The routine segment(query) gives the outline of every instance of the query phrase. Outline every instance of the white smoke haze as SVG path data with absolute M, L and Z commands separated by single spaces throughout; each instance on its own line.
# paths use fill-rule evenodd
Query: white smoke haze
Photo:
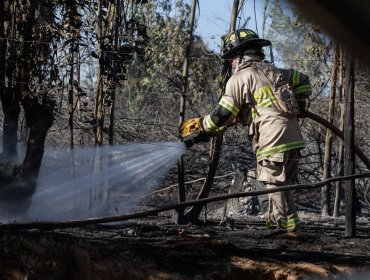
M 32 197 L 31 204 L 26 212 L 14 216 L 0 209 L 0 223 L 40 221 L 57 221 L 71 219 L 79 219 L 112 215 L 122 215 L 134 210 L 137 203 L 134 199 L 154 190 L 160 181 L 176 163 L 179 158 L 185 151 L 185 145 L 180 142 L 163 142 L 165 143 L 142 144 L 131 144 L 111 147 L 107 146 L 99 148 L 75 149 L 72 156 L 71 151 L 45 151 L 36 190 Z
M 16 162 L 17 164 L 21 164 L 23 162 L 26 152 L 26 145 L 22 143 L 18 143 L 17 146 L 17 151 Z M 2 162 L 6 162 L 13 161 L 14 159 L 15 158 L 4 158 L 0 157 L 0 163 Z M 0 136 L 0 155 L 3 151 L 3 136 Z

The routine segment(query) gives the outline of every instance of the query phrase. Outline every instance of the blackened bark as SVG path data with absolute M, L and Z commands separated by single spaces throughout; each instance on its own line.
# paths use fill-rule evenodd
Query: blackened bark
M 41 164 L 44 151 L 44 145 L 48 129 L 50 128 L 53 123 L 53 110 L 54 104 L 52 101 L 48 101 L 42 104 L 38 103 L 36 100 L 29 98 L 25 98 L 22 100 L 22 104 L 25 111 L 26 123 L 30 130 L 29 135 L 27 143 L 27 149 L 25 157 L 23 163 L 23 167 L 25 174 L 29 177 L 37 177 L 38 175 Z
M 197 198 L 200 199 L 208 197 L 210 191 L 213 184 L 214 177 L 216 173 L 218 165 L 222 147 L 223 139 L 223 134 L 218 134 L 212 142 L 211 147 L 212 149 L 211 154 L 211 158 L 209 164 L 209 169 L 207 175 L 206 180 Z M 187 212 L 185 216 L 187 221 L 196 222 L 199 216 L 204 205 L 200 204 L 193 207 Z M 233 0 L 233 9 L 231 17 L 230 31 L 234 31 L 236 27 L 236 21 L 238 14 L 239 4 L 239 0 Z M 231 64 L 225 61 L 221 76 L 224 77 L 220 99 L 224 92 L 226 85 L 227 81 L 230 76 Z
M 328 120 L 330 123 L 334 123 L 335 107 L 335 101 L 337 78 L 338 59 L 339 51 L 337 47 L 335 50 L 332 69 L 331 80 L 330 94 L 329 98 L 328 111 Z M 323 175 L 324 180 L 331 177 L 332 161 L 333 134 L 330 129 L 327 128 L 325 141 Z M 321 193 L 321 216 L 325 217 L 330 215 L 330 193 L 331 185 L 329 184 L 322 188 Z
M 355 85 L 354 62 L 353 54 L 347 52 L 345 72 L 346 70 L 345 81 L 345 97 L 346 115 L 345 119 L 344 142 L 344 175 L 350 175 L 355 173 L 355 159 L 354 140 L 355 136 L 354 113 L 354 89 Z M 345 235 L 348 237 L 356 237 L 356 220 L 355 201 L 356 197 L 355 180 L 348 180 L 345 185 Z
M 338 90 L 339 94 L 340 114 L 340 121 L 339 130 L 344 131 L 345 108 L 344 99 L 343 87 L 344 83 L 344 75 L 343 54 L 344 52 L 342 48 L 340 50 L 339 67 L 338 72 L 339 70 L 339 85 Z M 341 204 L 341 200 L 344 203 L 343 185 L 341 181 L 336 181 L 334 206 L 333 217 L 339 217 L 340 208 Z M 344 145 L 343 141 L 339 141 L 338 146 L 338 161 L 336 169 L 337 176 L 343 176 L 344 170 Z
M 0 202 L 1 210 L 13 213 L 23 211 L 27 209 L 30 203 L 30 198 L 36 189 L 37 181 L 38 176 L 44 152 L 44 146 L 47 133 L 53 122 L 53 103 L 49 101 L 42 104 L 28 97 L 27 97 L 22 100 L 22 104 L 25 112 L 26 122 L 30 129 L 29 137 L 27 143 L 27 151 L 22 165 L 18 165 L 13 163 L 8 162 L 0 164 Z
M 95 145 L 100 146 L 103 144 L 103 139 L 104 117 L 104 95 L 105 95 L 103 87 L 104 79 L 103 80 L 104 70 L 104 49 L 103 26 L 103 16 L 102 7 L 103 3 L 102 0 L 98 0 L 98 18 L 97 22 L 98 44 L 99 60 L 98 77 L 97 79 L 98 83 L 97 92 L 95 100 L 94 116 L 95 118 L 94 133 L 95 131 Z
M 208 197 L 210 191 L 213 184 L 214 177 L 216 173 L 219 160 L 221 152 L 223 139 L 223 134 L 216 136 L 212 142 L 212 153 L 211 158 L 209 164 L 209 169 L 206 178 L 206 180 L 201 190 L 198 195 L 197 200 L 203 199 Z M 199 204 L 194 206 L 185 214 L 186 221 L 191 222 L 196 222 L 201 212 L 203 207 L 206 204 Z
M 1 95 L 1 99 L 4 117 L 3 128 L 3 152 L 0 158 L 2 159 L 11 160 L 17 157 L 17 135 L 19 115 L 20 109 L 19 102 L 20 96 L 11 87 L 11 89 L 3 88 L 4 92 Z
M 182 90 L 180 99 L 179 126 L 184 120 L 185 116 L 185 112 L 186 96 L 188 89 L 188 75 L 190 62 L 189 59 L 191 49 L 193 40 L 193 33 L 195 17 L 195 13 L 197 2 L 193 0 L 192 5 L 190 19 L 190 24 L 188 32 L 188 42 L 185 49 L 185 57 L 183 66 L 182 81 Z M 178 201 L 181 202 L 185 201 L 186 197 L 185 190 L 185 172 L 184 159 L 182 155 L 178 162 Z M 186 223 L 186 219 L 184 218 L 184 214 L 185 208 L 181 209 L 177 209 L 174 213 L 173 219 L 176 223 L 181 224 Z M 184 140 L 180 137 L 180 141 Z
M 31 97 L 29 86 L 31 80 L 32 66 L 35 66 L 32 58 L 31 49 L 32 33 L 34 32 L 36 9 L 40 8 L 39 1 L 31 2 L 30 10 L 20 23 L 16 22 L 17 16 L 15 8 L 12 26 L 11 38 L 16 38 L 19 42 L 17 46 L 21 45 L 18 52 L 15 52 L 15 46 L 11 46 L 9 52 L 13 52 L 14 59 L 5 61 L 4 51 L 5 45 L 1 44 L 1 63 L 7 66 L 6 70 L 0 66 L 1 82 L 5 81 L 5 72 L 8 73 L 8 80 L 16 83 L 8 83 L 8 89 L 3 82 L 1 90 L 1 99 L 4 115 L 4 147 L 3 158 L 10 160 L 16 155 L 17 147 L 17 143 L 18 121 L 21 103 L 24 110 L 26 123 L 30 130 L 28 137 L 26 154 L 23 163 L 20 165 L 10 161 L 5 163 L 0 164 L 0 212 L 20 213 L 24 211 L 29 207 L 32 195 L 35 191 L 39 172 L 44 152 L 44 146 L 47 133 L 53 122 L 53 110 L 54 102 L 44 98 L 40 104 L 36 97 Z M 0 34 L 5 32 L 0 27 Z M 0 5 L 0 10 L 4 6 Z

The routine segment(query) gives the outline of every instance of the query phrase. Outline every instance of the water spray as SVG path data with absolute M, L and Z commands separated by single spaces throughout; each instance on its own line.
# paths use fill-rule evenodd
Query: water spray
M 99 216 L 114 215 L 122 215 L 135 208 L 137 202 L 131 201 L 127 203 L 127 198 L 134 198 L 154 190 L 171 168 L 175 167 L 178 158 L 185 153 L 186 148 L 183 142 L 165 142 L 163 143 L 141 144 L 130 144 L 117 146 L 81 149 L 74 149 L 73 154 L 73 160 L 69 151 L 45 151 L 43 163 L 40 172 L 36 191 L 25 206 L 26 210 L 20 213 L 9 211 L 7 203 L 0 203 L 0 223 L 28 222 L 37 221 L 58 221 L 68 219 L 80 219 Z

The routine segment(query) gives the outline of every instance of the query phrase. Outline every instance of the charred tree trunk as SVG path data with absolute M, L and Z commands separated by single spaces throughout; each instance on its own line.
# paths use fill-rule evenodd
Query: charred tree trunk
M 329 100 L 328 120 L 331 124 L 334 122 L 334 113 L 335 101 L 336 87 L 338 59 L 338 48 L 336 48 L 333 61 L 333 65 L 331 79 L 331 84 Z M 323 180 L 331 177 L 331 168 L 332 166 L 331 161 L 332 151 L 333 135 L 330 129 L 327 129 L 326 134 L 325 144 L 324 161 Z M 322 188 L 321 193 L 321 215 L 325 217 L 330 216 L 330 190 L 331 186 L 328 184 Z
M 4 29 L 4 1 L 0 1 L 0 53 L 0 99 L 3 104 L 3 98 L 8 94 L 4 91 L 6 90 L 5 83 L 5 61 L 6 55 L 5 57 L 6 49 L 6 45 Z M 3 126 L 3 132 L 5 129 L 5 120 Z M 0 156 L 0 160 L 2 156 L 2 154 L 1 153 Z M 5 159 L 8 156 L 6 155 Z M 3 155 L 5 155 L 4 152 Z
M 67 39 L 69 40 L 69 52 L 67 60 L 69 67 L 68 79 L 69 77 L 68 86 L 68 116 L 69 138 L 69 143 L 71 159 L 71 164 L 74 175 L 75 170 L 74 161 L 74 149 L 75 141 L 74 128 L 75 102 L 75 91 L 77 84 L 75 80 L 75 70 L 76 58 L 78 58 L 79 48 L 80 22 L 80 18 L 77 11 L 77 6 L 76 2 L 71 0 L 67 0 L 65 4 L 66 5 L 65 24 L 64 26 L 66 30 Z M 78 97 L 76 103 L 78 106 Z
M 95 108 L 94 112 L 95 122 L 94 129 L 95 127 L 95 145 L 101 146 L 103 143 L 103 137 L 104 115 L 104 93 L 103 89 L 104 63 L 104 51 L 103 53 L 104 48 L 103 27 L 103 21 L 102 0 L 98 0 L 98 10 L 97 31 L 98 35 L 99 67 L 97 81 L 98 85 L 97 88 L 97 92 L 95 100 Z
M 23 163 L 24 177 L 34 181 L 36 180 L 39 172 L 44 152 L 44 145 L 48 130 L 53 123 L 53 112 L 54 102 L 49 101 L 45 100 L 45 103 L 41 104 L 36 100 L 27 97 L 22 100 L 22 107 L 24 108 L 27 126 L 28 126 L 30 130 L 28 139 L 27 144 L 27 149 L 25 157 Z
M 16 90 L 17 96 L 21 97 L 21 102 L 25 115 L 26 123 L 30 130 L 28 137 L 27 144 L 26 154 L 22 165 L 17 165 L 13 163 L 2 164 L 0 168 L 0 178 L 2 183 L 0 191 L 1 210 L 4 211 L 18 212 L 27 209 L 30 200 L 30 196 L 34 193 L 41 164 L 44 152 L 44 145 L 47 132 L 53 122 L 53 109 L 54 103 L 44 98 L 43 103 L 40 104 L 37 97 L 31 97 L 29 88 L 32 59 L 30 55 L 30 42 L 35 20 L 36 6 L 31 6 L 30 11 L 27 15 L 26 20 L 19 30 L 19 40 L 22 44 L 22 52 L 16 64 Z M 10 108 L 4 108 L 5 111 Z
M 220 155 L 221 153 L 223 139 L 222 135 L 218 135 L 211 143 L 211 153 L 209 165 L 209 170 L 207 174 L 205 182 L 199 194 L 198 195 L 197 200 L 207 198 L 213 183 L 214 177 L 216 173 Z M 201 212 L 204 205 L 202 204 L 198 204 L 191 208 L 186 214 L 187 220 L 193 222 L 197 220 Z
M 345 115 L 344 100 L 343 102 L 344 96 L 343 92 L 344 78 L 343 55 L 343 51 L 344 50 L 340 49 L 339 62 L 339 86 L 338 90 L 339 94 L 340 110 L 340 122 L 339 127 L 342 132 L 344 129 L 344 121 Z M 339 215 L 341 201 L 343 196 L 342 183 L 341 181 L 337 181 L 335 187 L 335 195 L 334 204 L 333 217 L 338 217 Z M 343 141 L 339 141 L 338 146 L 338 161 L 336 171 L 337 176 L 342 176 L 343 174 L 344 166 L 343 168 L 344 162 L 344 145 Z
M 114 143 L 114 119 L 115 109 L 116 89 L 118 82 L 118 72 L 119 68 L 117 59 L 113 61 L 113 65 L 114 73 L 112 73 L 113 78 L 112 83 L 110 95 L 111 96 L 111 100 L 109 110 L 109 119 L 108 138 L 108 142 L 111 147 Z M 115 0 L 115 10 L 114 35 L 113 48 L 115 53 L 118 53 L 119 49 L 119 33 L 120 15 L 121 11 L 120 0 Z
M 73 107 L 74 98 L 73 94 L 74 90 L 74 78 L 73 80 L 74 72 L 74 54 L 73 50 L 74 48 L 74 44 L 72 41 L 70 52 L 70 58 L 69 56 L 70 62 L 70 71 L 69 75 L 70 75 L 69 79 L 68 92 L 68 109 L 69 117 L 68 121 L 69 129 L 69 144 L 71 149 L 75 148 L 74 147 L 74 118 L 74 105 Z
M 0 1 L 0 49 L 0 96 L 4 94 L 5 80 L 5 61 L 6 45 L 4 29 L 4 1 Z
M 209 165 L 209 170 L 207 174 L 206 180 L 197 198 L 197 199 L 207 198 L 213 183 L 214 177 L 216 173 L 221 152 L 223 140 L 223 135 L 221 134 L 214 138 L 211 143 L 211 157 Z M 204 204 L 198 204 L 191 208 L 186 214 L 186 219 L 189 221 L 193 221 L 197 220 L 203 208 Z M 233 8 L 230 26 L 230 31 L 234 31 L 236 27 L 236 21 L 238 13 L 239 7 L 239 0 L 234 0 L 233 4 Z M 230 74 L 230 63 L 224 62 L 222 74 L 223 81 L 221 94 L 220 99 L 223 94 Z
M 36 189 L 38 176 L 41 165 L 44 152 L 44 146 L 47 133 L 53 122 L 53 102 L 47 101 L 43 104 L 38 103 L 36 99 L 32 99 L 28 96 L 22 99 L 22 107 L 24 108 L 26 121 L 30 130 L 27 145 L 26 154 L 22 165 L 17 165 L 13 163 L 4 163 L 0 164 L 0 179 L 1 183 L 0 194 L 0 199 L 1 211 L 8 213 L 21 213 L 27 210 L 30 204 L 30 198 Z
M 4 92 L 1 96 L 1 99 L 4 117 L 3 126 L 3 152 L 1 158 L 8 160 L 12 160 L 16 158 L 17 154 L 17 136 L 18 126 L 20 107 L 19 103 L 20 101 L 20 97 L 19 93 L 13 88 L 4 88 Z
M 183 66 L 182 81 L 182 91 L 180 99 L 180 109 L 179 126 L 184 121 L 185 115 L 185 109 L 186 95 L 188 88 L 188 77 L 189 61 L 190 51 L 192 46 L 193 36 L 193 30 L 195 18 L 195 13 L 197 2 L 196 0 L 192 0 L 192 6 L 190 20 L 190 25 L 188 33 L 188 42 L 186 46 L 185 53 L 185 58 Z M 185 169 L 184 165 L 183 156 L 181 156 L 178 162 L 178 202 L 185 202 Z M 173 218 L 175 222 L 181 224 L 186 222 L 184 217 L 184 213 L 185 209 L 181 208 L 176 210 Z M 178 140 L 183 141 L 183 139 L 181 138 Z
M 347 176 L 355 173 L 355 163 L 354 140 L 355 135 L 354 118 L 354 71 L 354 60 L 352 55 L 347 52 L 346 61 L 345 105 L 346 107 L 345 128 L 344 133 L 344 174 Z M 355 197 L 356 199 L 355 180 L 348 180 L 345 185 L 346 192 L 345 199 L 345 221 L 346 227 L 345 232 L 346 236 L 351 237 L 356 237 L 356 218 L 355 203 L 356 205 Z
M 8 41 L 9 51 L 8 58 L 10 58 L 8 65 L 8 69 L 13 69 L 8 72 L 8 87 L 5 83 L 6 72 L 6 49 L 7 41 L 1 39 L 1 72 L 1 90 L 0 99 L 1 99 L 4 117 L 3 126 L 3 152 L 0 158 L 7 160 L 14 160 L 17 156 L 17 136 L 20 106 L 20 95 L 19 84 L 12 83 L 14 80 L 14 69 L 16 66 L 16 60 L 15 42 L 14 42 L 16 31 L 16 24 L 17 2 L 13 0 L 12 6 L 8 2 L 8 10 L 12 16 L 9 35 L 11 40 Z M 3 17 L 1 25 L 1 38 L 5 38 L 4 25 L 4 1 L 0 2 L 2 7 L 1 11 Z

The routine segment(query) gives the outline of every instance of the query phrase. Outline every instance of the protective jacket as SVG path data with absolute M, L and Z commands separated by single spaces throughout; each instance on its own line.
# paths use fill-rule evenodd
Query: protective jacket
M 225 93 L 216 107 L 210 114 L 204 117 L 203 122 L 203 127 L 205 131 L 210 133 L 217 132 L 222 132 L 228 126 L 233 123 L 238 121 L 245 125 L 249 125 L 249 137 L 252 142 L 253 148 L 256 155 L 257 161 L 259 161 L 267 158 L 276 162 L 283 162 L 283 152 L 295 149 L 303 149 L 305 146 L 296 117 L 288 117 L 282 111 L 278 109 L 276 97 L 271 88 L 271 84 L 257 65 L 263 63 L 259 57 L 254 55 L 243 56 L 243 59 L 227 83 Z M 287 70 L 277 68 L 269 64 L 269 67 L 276 71 L 278 75 L 283 75 L 289 83 L 295 96 L 298 101 L 303 100 L 311 94 L 311 88 L 308 77 L 296 70 L 292 69 Z

